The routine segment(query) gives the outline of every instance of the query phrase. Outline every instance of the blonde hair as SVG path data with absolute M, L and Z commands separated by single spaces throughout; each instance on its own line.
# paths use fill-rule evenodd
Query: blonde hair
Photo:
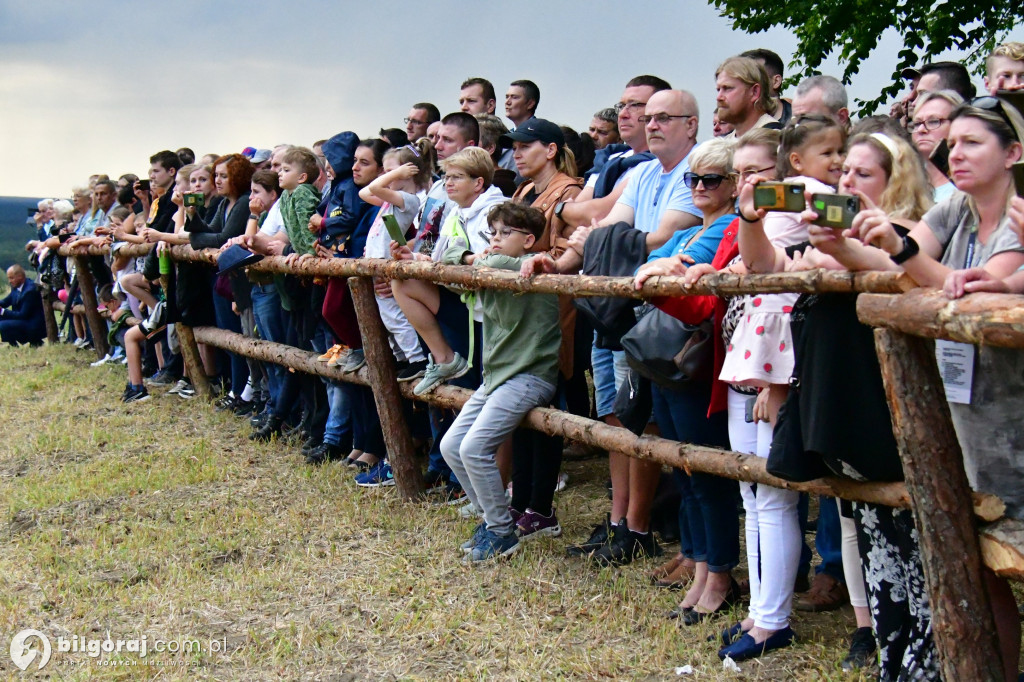
M 715 71 L 715 77 L 718 78 L 719 74 L 723 73 L 742 82 L 749 87 L 757 84 L 760 88 L 760 95 L 757 101 L 757 106 L 766 113 L 773 114 L 776 108 L 776 104 L 771 95 L 771 88 L 767 72 L 760 62 L 746 57 L 731 57 L 723 62 Z
M 753 128 L 737 140 L 733 149 L 733 153 L 740 148 L 749 147 L 760 147 L 768 151 L 773 159 L 777 159 L 778 155 L 781 136 L 781 132 L 777 129 L 765 128 Z
M 1024 43 L 1011 41 L 1000 44 L 993 51 L 986 59 L 986 71 L 989 78 L 993 77 L 993 70 L 996 58 L 1001 57 L 1007 58 L 1015 61 L 1024 62 Z
M 54 211 L 54 219 L 66 219 L 71 217 L 74 212 L 74 207 L 72 203 L 64 198 L 56 201 L 52 202 L 52 207 Z
M 484 182 L 484 189 L 490 188 L 494 174 L 494 164 L 489 154 L 483 149 L 479 147 L 467 147 L 450 156 L 442 162 L 442 168 L 446 173 L 452 168 L 458 168 L 464 171 L 473 178 L 482 178 Z
M 887 178 L 886 187 L 879 198 L 878 206 L 891 217 L 914 221 L 918 221 L 933 204 L 932 193 L 920 155 L 911 145 L 901 138 L 878 133 L 858 133 L 849 141 L 848 150 L 857 145 L 866 145 L 872 148 Z
M 964 103 L 962 96 L 957 92 L 950 90 L 940 90 L 936 91 L 927 91 L 919 95 L 915 101 L 913 110 L 910 115 L 913 116 L 921 106 L 931 101 L 939 100 L 947 102 L 951 107 L 951 109 L 955 109 Z
M 731 175 L 734 171 L 732 164 L 733 153 L 736 146 L 735 141 L 722 138 L 714 138 L 701 144 L 690 153 L 688 162 L 691 170 L 697 172 L 704 170 L 721 169 L 725 175 Z

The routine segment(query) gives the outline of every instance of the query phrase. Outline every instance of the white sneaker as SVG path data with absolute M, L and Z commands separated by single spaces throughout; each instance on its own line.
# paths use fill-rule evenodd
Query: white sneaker
M 483 518 L 483 512 L 470 501 L 470 502 L 459 508 L 459 514 L 461 518 L 469 519 L 474 518 Z
M 111 353 L 107 353 L 104 357 L 98 360 L 91 363 L 90 364 L 91 367 L 97 367 L 105 364 L 113 360 L 113 356 Z
M 563 490 L 567 487 L 568 477 L 567 473 L 562 472 L 558 474 L 555 492 L 559 492 Z
M 190 385 L 189 381 L 185 379 L 180 379 L 168 392 L 168 394 L 177 394 L 184 388 Z
M 80 349 L 88 343 L 87 339 L 80 337 L 73 342 L 73 344 L 76 348 Z

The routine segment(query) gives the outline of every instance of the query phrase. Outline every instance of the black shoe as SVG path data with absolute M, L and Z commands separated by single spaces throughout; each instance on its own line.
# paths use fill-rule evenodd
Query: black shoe
M 265 424 L 260 428 L 254 431 L 249 437 L 250 441 L 265 442 L 270 440 L 276 436 L 280 437 L 282 420 L 280 417 L 270 416 Z
M 327 443 L 323 443 L 311 450 L 306 456 L 306 463 L 310 465 L 317 466 L 321 465 L 327 462 L 340 460 L 344 458 L 344 453 L 340 446 Z
M 729 587 L 721 604 L 711 612 L 703 612 L 692 609 L 682 615 L 682 620 L 684 624 L 688 626 L 695 625 L 717 614 L 730 610 L 740 600 L 740 590 L 738 584 L 735 579 L 731 579 Z
M 240 399 L 235 401 L 233 409 L 234 414 L 239 417 L 246 417 L 253 413 L 255 406 L 253 402 Z
M 217 411 L 233 410 L 236 404 L 236 399 L 233 395 L 225 394 L 214 403 Z
M 302 455 L 307 456 L 312 452 L 320 448 L 324 444 L 320 438 L 315 438 L 311 437 L 304 441 L 300 451 Z
M 422 377 L 424 374 L 428 364 L 426 360 L 410 363 L 397 374 L 397 380 L 399 383 L 408 382 Z
M 877 662 L 876 643 L 872 628 L 868 627 L 861 627 L 856 629 L 851 638 L 851 645 L 847 657 L 841 662 L 841 666 L 844 671 L 850 671 L 871 666 Z
M 588 556 L 599 549 L 608 544 L 611 533 L 610 514 L 606 514 L 605 520 L 600 524 L 596 525 L 588 539 L 583 543 L 575 545 L 571 545 L 566 548 L 567 555 L 577 557 Z
M 661 551 L 652 532 L 642 534 L 629 530 L 625 517 L 612 530 L 612 536 L 608 544 L 595 551 L 590 557 L 599 564 L 606 566 L 620 566 L 630 563 L 636 558 L 644 556 L 652 557 L 659 555 Z

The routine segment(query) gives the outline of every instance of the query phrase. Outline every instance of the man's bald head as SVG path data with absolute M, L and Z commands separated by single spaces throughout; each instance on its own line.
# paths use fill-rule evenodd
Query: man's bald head
M 645 124 L 649 149 L 662 161 L 666 167 L 672 167 L 688 153 L 695 143 L 698 125 L 698 109 L 696 100 L 692 94 L 683 90 L 664 90 L 653 94 L 648 101 L 644 114 L 651 119 Z
M 6 272 L 9 283 L 12 289 L 20 287 L 24 282 L 26 278 L 24 269 L 19 265 L 16 264 L 9 267 Z

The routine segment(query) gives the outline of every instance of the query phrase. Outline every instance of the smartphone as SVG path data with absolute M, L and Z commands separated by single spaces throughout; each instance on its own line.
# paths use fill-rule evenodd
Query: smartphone
M 752 396 L 745 400 L 745 414 L 744 418 L 746 423 L 754 423 L 754 416 L 753 412 L 756 401 L 756 396 Z
M 138 180 L 139 187 L 141 191 L 150 191 L 150 182 L 147 178 Z
M 27 208 L 27 216 L 30 218 L 34 218 L 37 212 L 38 212 L 36 208 L 29 207 L 31 208 Z
M 852 195 L 815 193 L 811 197 L 812 209 L 819 215 L 814 224 L 835 229 L 849 229 L 852 225 L 853 218 L 860 211 L 860 201 L 858 197 Z
M 1016 193 L 1018 196 L 1024 198 L 1024 162 L 1013 163 L 1012 170 L 1015 183 Z
M 396 242 L 401 246 L 405 246 L 407 242 L 406 238 L 399 225 L 396 218 L 393 215 L 387 214 L 382 217 L 385 226 L 392 240 Z
M 791 212 L 802 212 L 806 207 L 804 195 L 805 187 L 802 183 L 761 182 L 754 189 L 754 206 L 758 209 L 764 208 L 770 211 Z
M 204 195 L 201 193 L 185 193 L 183 196 L 183 205 L 186 207 L 198 207 L 204 205 Z
M 944 176 L 949 177 L 949 150 L 947 142 L 944 138 L 935 148 L 930 156 L 931 163 L 942 172 Z

